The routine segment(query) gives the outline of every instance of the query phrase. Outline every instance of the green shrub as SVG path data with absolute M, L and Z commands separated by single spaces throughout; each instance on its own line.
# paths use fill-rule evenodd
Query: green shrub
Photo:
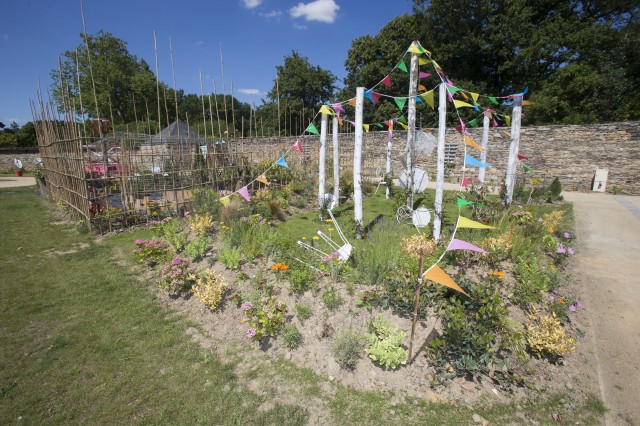
M 220 249 L 218 258 L 227 268 L 232 269 L 238 269 L 239 267 L 241 256 L 241 249 L 237 247 L 233 247 L 228 244 L 223 243 Z
M 325 305 L 328 309 L 333 310 L 337 309 L 344 301 L 338 291 L 333 287 L 324 290 L 322 294 L 322 299 Z
M 511 299 L 515 304 L 525 309 L 532 304 L 542 302 L 543 293 L 547 291 L 550 279 L 546 271 L 541 269 L 535 256 L 527 258 L 519 258 L 516 265 L 515 272 L 517 279 L 512 292 Z
M 331 345 L 331 349 L 335 359 L 341 368 L 351 370 L 355 368 L 365 346 L 365 337 L 356 334 L 350 330 L 346 330 L 335 337 Z
M 217 217 L 219 212 L 220 206 L 219 197 L 216 191 L 211 188 L 205 187 L 203 188 L 198 188 L 193 190 L 190 205 L 192 211 L 197 214 L 203 215 L 209 212 L 213 217 Z
M 400 330 L 398 326 L 392 326 L 384 315 L 377 315 L 369 324 L 369 332 L 367 335 L 369 345 L 365 350 L 371 359 L 388 368 L 395 369 L 401 364 L 405 364 L 407 357 L 407 351 L 401 346 L 406 336 L 405 332 Z
M 389 250 L 389 245 L 386 236 L 374 236 L 372 239 L 364 243 L 359 250 L 354 250 L 353 257 L 358 272 L 357 279 L 362 283 L 374 285 L 382 284 L 384 278 L 388 273 L 396 268 L 400 255 L 400 250 Z
M 288 348 L 293 349 L 297 348 L 300 343 L 302 336 L 296 326 L 292 323 L 288 323 L 281 329 L 280 334 L 282 337 L 284 346 Z
M 408 318 L 412 316 L 415 291 L 417 283 L 416 275 L 402 270 L 397 270 L 388 274 L 384 281 L 384 292 L 382 296 L 382 304 L 391 308 L 397 315 Z M 421 289 L 418 308 L 418 318 L 422 320 L 426 319 L 426 308 L 436 292 L 440 290 L 438 287 L 424 285 Z
M 310 318 L 312 314 L 311 309 L 308 305 L 301 303 L 297 303 L 299 304 L 296 304 L 294 309 L 299 320 L 302 324 L 308 319 Z
M 156 225 L 155 229 L 156 233 L 168 242 L 174 249 L 178 253 L 183 251 L 188 241 L 188 235 L 184 233 L 182 221 L 175 219 L 170 219 L 172 220 L 163 221 Z
M 304 267 L 300 267 L 292 268 L 289 275 L 290 288 L 292 292 L 301 292 L 307 289 L 314 283 L 315 279 L 315 274 L 310 268 Z
M 188 243 L 185 250 L 187 256 L 195 260 L 198 260 L 204 257 L 209 250 L 210 250 L 212 246 L 212 242 L 210 238 L 205 236 L 203 236 L 195 239 Z
M 192 288 L 192 293 L 207 307 L 213 310 L 219 305 L 227 288 L 227 285 L 222 276 L 212 270 L 208 270 L 196 278 L 196 282 Z

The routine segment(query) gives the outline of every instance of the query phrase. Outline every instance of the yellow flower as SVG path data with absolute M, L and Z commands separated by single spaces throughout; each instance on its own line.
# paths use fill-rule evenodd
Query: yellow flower
M 314 240 L 319 240 L 319 237 L 316 235 L 315 235 L 311 238 Z
M 266 223 L 269 225 L 273 224 L 269 221 Z
M 306 237 L 302 237 L 302 240 L 306 240 Z
M 329 231 L 333 231 L 335 229 L 331 227 L 328 228 Z
M 326 219 L 323 221 L 331 223 L 332 221 L 332 219 Z

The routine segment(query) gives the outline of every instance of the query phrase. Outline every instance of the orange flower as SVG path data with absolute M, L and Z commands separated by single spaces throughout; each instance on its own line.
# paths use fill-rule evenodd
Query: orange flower
M 504 279 L 505 275 L 503 272 L 499 271 L 493 271 L 488 274 L 494 276 L 495 276 L 502 279 L 503 277 Z

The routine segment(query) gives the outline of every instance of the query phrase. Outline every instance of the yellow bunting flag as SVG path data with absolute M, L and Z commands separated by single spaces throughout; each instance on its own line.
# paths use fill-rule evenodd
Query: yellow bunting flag
M 532 105 L 536 103 L 531 101 L 525 100 L 523 100 L 522 103 L 523 106 L 528 105 Z
M 468 296 L 468 294 L 444 271 L 437 265 L 434 265 L 426 271 L 423 275 L 424 278 L 447 287 L 451 288 Z
M 399 121 L 397 121 L 397 125 L 398 123 L 403 129 L 407 130 L 408 128 L 409 127 L 405 124 Z
M 267 185 L 270 185 L 269 181 L 267 180 L 265 175 L 263 174 L 256 178 L 256 180 Z
M 509 127 L 511 124 L 511 116 L 504 116 L 504 118 L 506 122 L 506 123 Z
M 328 107 L 327 105 L 323 105 L 318 112 L 330 115 L 335 115 L 335 112 Z
M 509 137 L 512 135 L 507 131 L 503 131 L 502 135 L 503 134 L 505 137 Z
M 408 52 L 417 54 L 421 54 L 422 52 L 418 46 L 415 42 L 412 42 L 412 43 L 408 49 Z
M 354 98 L 352 98 L 348 100 L 349 105 L 354 106 L 355 108 L 356 104 L 356 99 Z
M 369 132 L 369 126 L 371 125 L 367 124 L 363 124 L 363 129 L 364 127 L 365 132 Z
M 472 220 L 462 216 L 459 216 L 457 226 L 459 228 L 469 228 L 490 229 L 495 229 L 495 227 L 486 225 Z
M 475 101 L 473 102 L 477 102 L 479 95 L 480 94 L 476 93 L 470 92 L 470 94 L 472 98 Z
M 423 57 L 419 57 L 419 65 L 424 65 L 429 63 L 428 59 L 427 59 Z
M 433 65 L 437 68 L 440 69 L 442 69 L 436 61 L 432 60 Z
M 466 135 L 465 134 L 464 139 L 465 144 L 473 147 L 481 151 L 484 149 L 479 145 L 470 137 Z
M 430 91 L 429 91 L 420 95 L 421 98 L 433 109 L 434 109 L 434 91 L 432 90 Z
M 462 101 L 456 100 L 454 100 L 454 105 L 456 108 L 467 107 L 474 108 L 473 105 L 470 104 Z
M 220 202 L 223 206 L 227 206 L 228 205 L 230 201 L 230 197 L 228 196 L 226 197 L 220 198 Z

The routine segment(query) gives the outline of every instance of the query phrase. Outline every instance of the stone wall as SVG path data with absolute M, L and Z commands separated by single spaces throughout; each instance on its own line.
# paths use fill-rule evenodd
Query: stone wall
M 558 176 L 566 190 L 590 192 L 596 168 L 609 168 L 607 191 L 620 190 L 625 193 L 640 195 L 640 121 L 587 125 L 558 125 L 522 127 L 519 153 L 530 158 L 521 162 L 533 170 L 526 177 L 550 179 Z M 371 178 L 380 175 L 385 166 L 385 155 L 388 133 L 383 131 L 364 133 L 363 148 L 363 174 Z M 508 156 L 509 137 L 502 135 L 508 128 L 491 128 L 486 160 L 494 166 L 486 171 L 487 179 L 502 181 L 505 172 Z M 236 145 L 239 151 L 258 153 L 266 158 L 270 157 L 274 161 L 292 145 L 297 138 L 259 138 L 254 140 L 246 139 Z M 394 131 L 392 170 L 396 177 L 401 173 L 407 132 Z M 352 170 L 353 134 L 345 135 L 340 134 L 341 169 L 344 173 Z M 313 162 L 318 158 L 318 136 L 305 136 L 302 141 L 306 156 Z M 435 149 L 431 156 L 417 159 L 416 165 L 424 168 L 433 176 L 436 170 L 436 154 Z M 456 163 L 451 179 L 458 180 L 464 153 L 463 147 L 459 146 Z M 482 128 L 469 128 L 470 134 L 479 145 L 481 141 Z M 326 159 L 330 164 L 333 159 L 331 134 L 327 139 Z M 447 131 L 447 144 L 461 140 L 457 132 L 453 129 Z M 480 152 L 468 146 L 468 153 L 479 159 Z M 477 176 L 477 169 L 472 168 L 466 174 L 470 177 Z M 328 182 L 333 173 L 330 166 L 327 170 Z M 437 135 L 437 130 L 431 129 L 433 135 Z M 523 173 L 522 166 L 517 173 Z M 289 156 L 297 156 L 296 151 Z

